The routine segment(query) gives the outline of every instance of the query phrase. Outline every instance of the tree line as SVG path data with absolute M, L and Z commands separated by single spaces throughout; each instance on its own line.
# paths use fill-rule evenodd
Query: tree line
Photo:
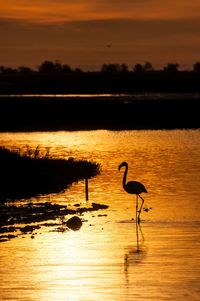
M 154 68 L 150 62 L 146 62 L 143 64 L 136 63 L 131 69 L 125 64 L 103 64 L 99 71 L 84 71 L 79 68 L 71 68 L 68 64 L 63 64 L 59 61 L 50 61 L 46 60 L 39 65 L 35 70 L 25 66 L 14 68 L 0 66 L 0 95 L 7 94 L 21 94 L 25 93 L 47 94 L 88 93 L 120 93 L 143 92 L 200 92 L 200 62 L 196 62 L 191 71 L 184 70 L 180 70 L 180 65 L 177 63 L 169 63 L 160 70 Z
M 16 68 L 7 67 L 2 65 L 0 67 L 0 75 L 15 75 L 19 74 L 23 75 L 40 74 L 65 74 L 76 73 L 81 74 L 86 72 L 79 68 L 72 69 L 68 64 L 62 64 L 59 60 L 53 61 L 45 60 L 35 69 L 25 66 L 20 66 Z M 132 72 L 136 73 L 151 72 L 160 72 L 173 73 L 180 72 L 180 65 L 177 63 L 169 63 L 164 66 L 161 70 L 155 69 L 151 63 L 147 61 L 143 64 L 139 63 L 135 64 L 132 68 L 129 68 L 127 64 L 123 63 L 124 64 L 103 64 L 98 72 L 103 73 L 125 73 Z M 181 72 L 197 72 L 200 73 L 200 61 L 193 64 L 193 67 L 191 71 L 185 70 Z

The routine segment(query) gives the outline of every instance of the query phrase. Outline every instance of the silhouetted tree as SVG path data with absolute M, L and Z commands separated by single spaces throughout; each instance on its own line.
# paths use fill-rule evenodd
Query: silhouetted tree
M 200 72 L 200 62 L 196 62 L 193 66 L 194 73 L 195 72 Z
M 63 67 L 59 60 L 56 60 L 54 64 L 55 66 L 55 71 L 58 73 L 62 73 L 63 69 Z
M 152 64 L 151 63 L 147 61 L 144 65 L 144 71 L 153 71 L 154 70 Z
M 70 66 L 66 64 L 65 64 L 63 65 L 62 66 L 62 72 L 67 73 L 73 72 L 72 71 L 72 70 Z
M 127 72 L 128 70 L 128 68 L 126 64 L 103 64 L 101 68 L 101 72 L 112 73 Z
M 57 59 L 55 62 L 55 63 L 51 61 L 44 61 L 38 68 L 39 73 L 52 74 L 61 74 L 68 73 L 72 72 L 72 70 L 70 66 L 66 64 L 62 65 Z
M 4 66 L 0 66 L 0 74 L 3 74 L 5 70 L 5 67 Z
M 128 72 L 128 66 L 124 63 L 122 64 L 121 64 L 120 68 L 121 66 L 121 72 Z
M 143 65 L 139 63 L 134 66 L 133 67 L 133 71 L 137 73 L 144 72 L 153 71 L 153 67 L 151 63 L 147 61 L 147 63 L 146 61 L 144 65 Z
M 17 69 L 20 74 L 27 75 L 32 73 L 34 71 L 30 68 L 25 66 L 19 66 L 21 67 L 17 67 L 19 68 Z
M 178 72 L 179 64 L 177 63 L 168 63 L 170 64 L 166 64 L 168 65 L 164 67 L 164 71 L 167 72 L 171 73 Z
M 133 67 L 133 71 L 137 73 L 143 72 L 144 70 L 144 69 L 143 65 L 138 63 L 139 64 L 137 64 Z
M 13 75 L 17 74 L 17 70 L 13 68 L 1 66 L 0 69 L 0 74 L 5 75 L 9 75 L 7 76 L 12 75 Z
M 39 73 L 44 73 L 48 74 L 55 73 L 57 69 L 56 65 L 54 65 L 56 64 L 50 61 L 44 61 L 38 68 Z
M 75 72 L 80 74 L 84 72 L 79 68 L 75 68 L 74 72 L 75 70 Z

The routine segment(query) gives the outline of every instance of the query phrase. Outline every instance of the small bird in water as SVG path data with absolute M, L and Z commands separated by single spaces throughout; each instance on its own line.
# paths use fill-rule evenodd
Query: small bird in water
M 136 222 L 140 223 L 140 214 L 144 203 L 144 199 L 139 195 L 143 192 L 147 193 L 147 191 L 145 187 L 142 183 L 135 181 L 130 181 L 126 183 L 126 181 L 128 170 L 128 164 L 127 162 L 123 162 L 119 165 L 118 169 L 120 170 L 123 167 L 125 167 L 125 169 L 123 177 L 123 187 L 126 192 L 130 194 L 135 194 L 136 196 Z M 138 211 L 138 196 L 142 201 L 140 209 Z M 137 212 L 139 213 L 138 218 L 137 216 Z

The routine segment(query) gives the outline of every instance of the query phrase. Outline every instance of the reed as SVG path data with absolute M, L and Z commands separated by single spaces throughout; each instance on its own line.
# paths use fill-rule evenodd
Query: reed
M 82 179 L 94 177 L 100 173 L 100 165 L 96 163 L 85 160 L 77 160 L 73 158 L 65 159 L 51 159 L 49 153 L 49 148 L 43 155 L 38 145 L 34 151 L 28 145 L 25 152 L 21 153 L 20 150 L 16 151 L 12 151 L 4 147 L 0 147 L 0 201 L 4 201 L 8 199 L 17 199 L 35 196 L 39 194 L 46 194 L 61 191 L 71 184 Z

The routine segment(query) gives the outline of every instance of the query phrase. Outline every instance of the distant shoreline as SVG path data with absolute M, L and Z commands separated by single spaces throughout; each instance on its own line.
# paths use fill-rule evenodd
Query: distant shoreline
M 104 64 L 100 71 L 83 71 L 78 68 L 74 70 L 69 66 L 61 64 L 57 62 L 45 61 L 35 71 L 27 67 L 20 67 L 16 69 L 1 66 L 0 75 L 0 94 L 40 94 L 44 93 L 49 94 L 74 94 L 81 93 L 85 94 L 112 93 L 135 93 L 139 92 L 176 93 L 196 93 L 200 92 L 200 63 L 198 62 L 193 66 L 193 70 L 179 70 L 179 64 L 167 64 L 163 70 L 156 70 L 149 62 L 144 65 L 136 64 L 133 70 L 129 70 L 125 64 Z
M 199 108 L 200 102 L 200 98 L 196 97 L 192 98 L 190 94 L 185 94 L 184 98 L 173 97 L 172 93 L 170 99 L 160 97 L 156 98 L 152 93 L 152 98 L 135 98 L 127 96 L 111 97 L 102 96 L 98 97 L 97 95 L 88 97 L 87 95 L 80 97 L 31 97 L 19 97 L 16 99 L 13 97 L 6 97 L 0 96 L 0 132 L 35 131 L 83 130 L 107 129 L 114 130 L 143 129 L 165 129 L 200 128 Z

